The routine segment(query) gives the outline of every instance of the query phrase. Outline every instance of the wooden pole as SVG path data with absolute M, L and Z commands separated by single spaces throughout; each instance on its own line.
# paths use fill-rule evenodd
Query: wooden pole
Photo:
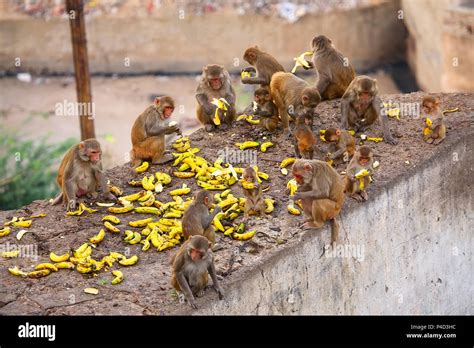
M 85 28 L 85 24 L 82 0 L 66 0 L 67 13 L 69 17 L 72 45 L 77 97 L 78 105 L 79 117 L 81 133 L 81 139 L 95 138 L 94 124 L 92 110 L 94 110 L 92 102 L 90 78 L 88 62 L 87 44 Z

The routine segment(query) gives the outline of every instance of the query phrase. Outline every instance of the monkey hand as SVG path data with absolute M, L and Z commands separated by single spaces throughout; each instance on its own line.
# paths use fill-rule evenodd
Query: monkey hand
M 189 303 L 193 309 L 197 310 L 198 308 L 197 304 L 196 303 L 194 298 L 192 298 L 188 300 Z
M 392 137 L 394 136 L 389 136 L 388 138 L 387 136 L 385 141 L 389 144 L 393 145 L 397 145 L 398 143 L 398 141 L 394 138 Z
M 293 201 L 296 201 L 302 199 L 303 197 L 301 192 L 296 192 L 292 198 L 293 198 Z
M 67 207 L 67 210 L 70 211 L 74 211 L 76 210 L 76 206 L 77 204 L 76 200 L 72 199 L 73 200 L 69 200 Z
M 167 135 L 175 133 L 178 133 L 179 132 L 179 128 L 178 125 L 171 125 L 166 128 L 165 133 Z
M 213 115 L 216 107 L 213 104 L 209 103 L 205 103 L 207 104 L 203 104 L 202 107 L 205 113 L 205 114 L 209 115 Z
M 221 212 L 222 210 L 223 209 L 219 206 L 217 204 L 213 211 L 214 214 L 217 214 Z

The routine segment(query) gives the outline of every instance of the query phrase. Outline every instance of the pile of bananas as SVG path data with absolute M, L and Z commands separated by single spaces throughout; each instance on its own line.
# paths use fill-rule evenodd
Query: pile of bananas
M 142 187 L 144 190 L 157 192 L 158 193 L 163 191 L 163 186 L 171 183 L 172 179 L 168 174 L 161 172 L 156 172 L 155 175 L 144 176 L 141 180 L 132 180 L 128 182 L 130 186 L 138 187 Z M 154 181 L 156 177 L 156 182 Z M 117 196 L 121 196 L 123 194 Z
M 26 228 L 30 227 L 32 223 L 32 219 L 37 218 L 41 218 L 46 216 L 46 214 L 42 213 L 41 214 L 33 215 L 28 218 L 30 219 L 28 219 L 24 217 L 14 217 L 10 220 L 4 223 L 4 227 L 0 229 L 0 237 L 4 237 L 10 234 L 12 230 L 12 227 L 17 227 Z M 22 235 L 25 233 L 21 231 L 17 234 L 17 239 L 20 240 Z M 10 256 L 3 256 L 6 257 L 12 257 Z M 5 255 L 9 255 L 8 253 Z
M 191 148 L 189 137 L 179 137 L 172 145 L 172 147 L 176 150 L 181 153 L 185 152 Z

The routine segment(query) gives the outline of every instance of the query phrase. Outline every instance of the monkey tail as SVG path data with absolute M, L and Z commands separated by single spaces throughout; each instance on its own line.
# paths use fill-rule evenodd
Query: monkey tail
M 335 218 L 331 220 L 330 219 L 331 229 L 331 245 L 337 243 L 339 234 L 339 226 Z
M 54 199 L 51 203 L 51 205 L 56 205 L 60 203 L 62 201 L 63 197 L 63 193 L 61 191 L 55 199 L 54 197 Z

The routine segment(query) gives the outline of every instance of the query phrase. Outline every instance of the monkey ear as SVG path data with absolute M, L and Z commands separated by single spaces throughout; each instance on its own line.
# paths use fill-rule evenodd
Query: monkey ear
M 305 163 L 303 168 L 304 168 L 305 171 L 309 171 L 312 170 L 312 167 L 310 163 Z
M 209 204 L 209 197 L 206 196 L 204 199 L 204 202 L 206 205 Z
M 82 140 L 79 144 L 79 147 L 82 151 L 85 147 L 85 144 Z
M 303 102 L 305 102 L 305 103 L 309 101 L 309 97 L 307 95 L 303 95 L 302 98 Z
M 340 136 L 341 134 L 341 130 L 339 129 L 336 130 L 336 135 Z
M 154 100 L 154 104 L 157 106 L 159 106 L 161 101 L 160 97 L 156 97 Z

